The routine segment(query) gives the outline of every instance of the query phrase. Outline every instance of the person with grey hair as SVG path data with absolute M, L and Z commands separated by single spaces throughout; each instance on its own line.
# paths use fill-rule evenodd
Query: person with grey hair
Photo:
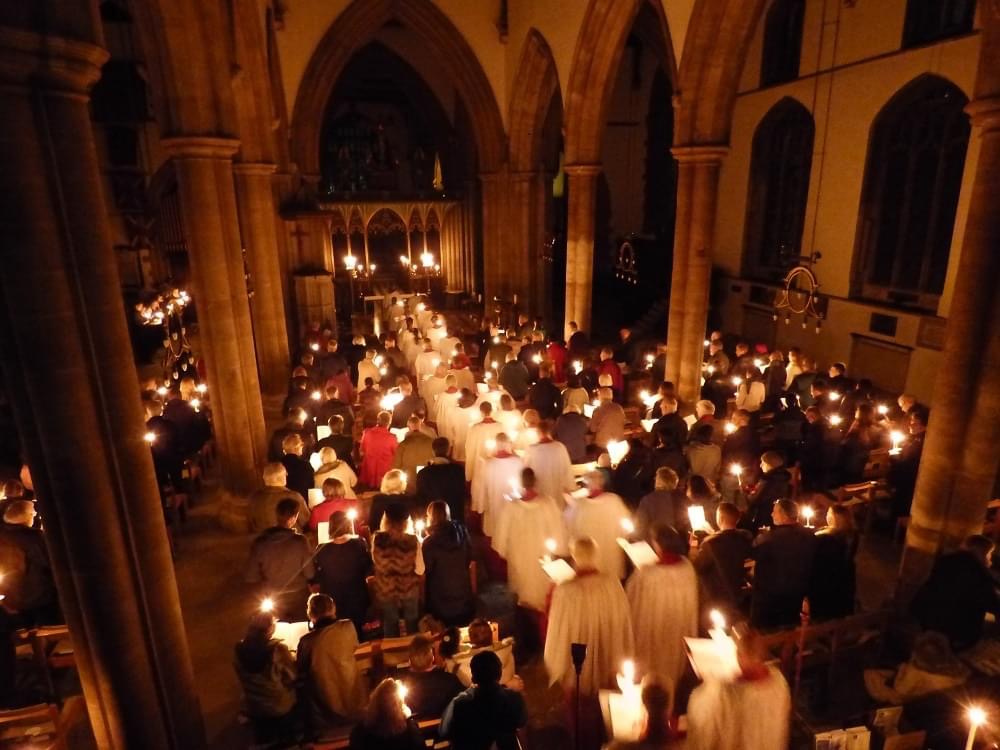
M 755 628 L 770 629 L 799 624 L 802 600 L 808 593 L 817 543 L 812 530 L 799 525 L 799 505 L 790 499 L 782 498 L 774 502 L 772 513 L 773 527 L 761 533 L 755 540 L 753 553 L 754 567 L 751 603 L 751 623 Z
M 43 624 L 53 624 L 61 621 L 58 599 L 43 531 L 33 527 L 36 515 L 35 502 L 18 498 L 7 505 L 0 526 L 0 593 L 5 595 L 2 604 L 9 613 L 13 613 L 22 627 Z

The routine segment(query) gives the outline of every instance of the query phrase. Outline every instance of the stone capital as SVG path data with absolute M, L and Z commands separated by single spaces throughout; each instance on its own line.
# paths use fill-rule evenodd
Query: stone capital
M 977 99 L 972 101 L 966 106 L 965 111 L 970 117 L 973 126 L 980 129 L 982 133 L 1000 130 L 1000 97 L 989 97 L 991 98 Z
M 718 144 L 690 144 L 671 148 L 671 155 L 681 164 L 709 164 L 720 165 L 729 152 L 729 146 Z
M 233 167 L 234 173 L 240 175 L 252 175 L 267 176 L 275 174 L 277 170 L 277 165 L 273 163 L 261 162 L 234 162 Z
M 174 136 L 165 138 L 161 142 L 162 146 L 167 155 L 176 159 L 231 159 L 240 148 L 240 140 L 232 138 L 213 136 Z
M 59 37 L 49 36 L 14 28 L 0 26 L 0 83 L 22 86 L 35 86 L 40 84 L 41 88 L 70 95 L 86 96 L 100 77 L 102 67 L 109 57 L 107 50 L 93 44 Z

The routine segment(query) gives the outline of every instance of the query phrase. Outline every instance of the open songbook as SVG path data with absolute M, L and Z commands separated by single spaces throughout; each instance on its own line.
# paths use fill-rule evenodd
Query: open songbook
M 629 542 L 626 538 L 619 537 L 617 541 L 619 545 L 637 568 L 658 563 L 659 559 L 652 547 L 645 541 Z
M 549 560 L 541 559 L 540 562 L 545 573 L 554 583 L 559 584 L 575 578 L 576 574 L 574 570 L 565 559 L 553 559 Z
M 320 545 L 329 543 L 330 539 L 329 530 L 329 521 L 322 521 L 317 524 L 317 540 Z
M 275 625 L 274 638 L 284 643 L 289 650 L 294 653 L 297 649 L 300 638 L 309 631 L 309 622 L 304 621 L 291 623 L 278 621 Z

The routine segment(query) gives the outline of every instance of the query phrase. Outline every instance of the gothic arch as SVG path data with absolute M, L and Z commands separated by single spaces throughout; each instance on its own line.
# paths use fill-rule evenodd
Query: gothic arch
M 613 91 L 615 78 L 628 35 L 641 8 L 645 5 L 656 15 L 659 29 L 656 35 L 662 43 L 659 52 L 665 56 L 664 65 L 670 78 L 672 89 L 676 90 L 677 70 L 666 16 L 661 0 L 590 0 L 577 42 L 565 100 L 566 122 L 566 161 L 567 165 L 582 164 L 599 164 L 601 160 L 601 147 L 607 110 Z
M 503 123 L 491 86 L 473 50 L 445 14 L 429 0 L 364 0 L 350 4 L 337 18 L 324 35 L 311 58 L 298 90 L 291 127 L 291 151 L 301 173 L 307 175 L 319 175 L 320 131 L 329 97 L 346 64 L 357 51 L 371 40 L 387 22 L 397 21 L 418 35 L 436 56 L 452 81 L 473 122 L 480 170 L 486 173 L 497 172 L 504 162 L 505 152 Z
M 540 32 L 532 27 L 525 38 L 520 60 L 511 89 L 514 94 L 511 99 L 510 112 L 510 167 L 513 172 L 527 172 L 536 169 L 542 158 L 542 139 L 546 115 L 554 97 L 560 95 L 558 73 L 550 47 Z

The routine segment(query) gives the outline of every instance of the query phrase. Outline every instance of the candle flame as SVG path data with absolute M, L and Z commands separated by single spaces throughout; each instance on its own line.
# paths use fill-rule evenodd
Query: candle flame
M 316 401 L 320 401 L 322 397 L 321 391 L 317 390 L 313 390 L 310 396 L 312 400 Z
M 204 383 L 199 383 L 195 389 L 199 394 L 204 394 L 208 391 L 208 386 Z
M 358 518 L 358 512 L 356 508 L 351 508 L 347 510 L 346 515 L 347 519 L 353 521 Z
M 721 612 L 717 609 L 712 609 L 709 613 L 709 617 L 714 627 L 721 630 L 724 630 L 726 626 L 726 621 Z
M 143 438 L 148 444 L 152 445 L 156 440 L 156 435 L 153 431 L 149 431 L 144 434 Z
M 729 468 L 730 473 L 736 476 L 740 476 L 743 471 L 743 467 L 737 463 L 732 463 Z
M 877 413 L 884 416 L 884 415 L 888 414 L 889 410 L 888 406 L 884 404 L 879 404 L 877 407 Z
M 834 426 L 838 426 L 843 422 L 842 417 L 836 414 L 829 417 L 830 424 Z
M 261 601 L 259 609 L 263 613 L 269 613 L 273 612 L 275 605 L 274 600 L 270 597 L 266 597 Z
M 986 723 L 987 717 L 986 713 L 980 706 L 971 706 L 966 713 L 969 721 L 972 726 L 977 727 L 984 725 Z
M 727 434 L 732 434 L 736 432 L 738 428 L 733 422 L 727 422 L 724 427 L 724 432 Z
M 628 518 L 621 518 L 620 524 L 623 530 L 628 534 L 633 534 L 635 531 L 635 526 L 632 520 Z
M 841 399 L 841 393 L 834 391 L 828 392 L 828 399 L 831 401 L 837 401 Z
M 739 387 L 743 382 L 743 378 L 739 376 L 734 376 L 731 380 L 732 384 L 737 387 Z
M 557 543 L 555 539 L 550 538 L 545 541 L 545 546 L 548 552 L 552 554 L 556 552 L 557 547 Z

